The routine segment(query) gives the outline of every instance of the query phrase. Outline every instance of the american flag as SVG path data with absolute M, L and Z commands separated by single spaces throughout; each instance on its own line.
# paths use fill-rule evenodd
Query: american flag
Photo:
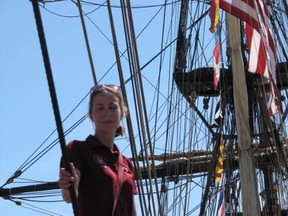
M 267 7 L 267 6 L 263 0 L 220 0 L 220 8 L 246 22 L 246 34 L 249 51 L 248 68 L 249 72 L 258 74 L 262 75 L 270 80 L 270 90 L 268 102 L 267 106 L 269 110 L 270 115 L 274 115 L 278 112 L 282 113 L 281 101 L 279 95 L 280 97 L 276 84 L 276 63 L 277 59 L 276 54 L 276 49 L 274 41 L 272 28 Z

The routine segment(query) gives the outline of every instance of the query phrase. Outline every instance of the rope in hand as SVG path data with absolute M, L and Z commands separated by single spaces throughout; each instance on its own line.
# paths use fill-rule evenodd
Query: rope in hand
M 70 172 L 71 172 L 71 167 L 70 169 L 68 154 L 65 141 L 61 118 L 57 100 L 57 97 L 55 88 L 53 78 L 50 62 L 48 52 L 45 36 L 41 18 L 40 10 L 39 9 L 38 0 L 31 0 L 35 17 L 38 33 L 39 38 L 42 52 L 43 59 L 46 72 L 47 79 L 52 103 L 57 128 L 62 155 L 66 170 Z M 72 185 L 69 188 L 71 198 L 74 215 L 74 216 L 78 216 L 79 215 L 77 210 L 76 199 L 76 194 L 74 188 L 74 184 L 70 184 Z

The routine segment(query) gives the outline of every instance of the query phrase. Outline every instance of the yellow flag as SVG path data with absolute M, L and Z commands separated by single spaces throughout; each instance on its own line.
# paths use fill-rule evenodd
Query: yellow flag
M 221 179 L 223 170 L 223 157 L 224 143 L 222 139 L 221 140 L 221 145 L 220 143 L 219 153 L 218 160 L 216 168 L 216 182 L 219 183 Z

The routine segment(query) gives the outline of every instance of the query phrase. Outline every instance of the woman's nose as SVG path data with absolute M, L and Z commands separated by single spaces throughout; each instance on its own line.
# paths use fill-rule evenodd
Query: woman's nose
M 107 108 L 103 110 L 103 115 L 105 116 L 109 116 L 110 114 L 110 110 Z

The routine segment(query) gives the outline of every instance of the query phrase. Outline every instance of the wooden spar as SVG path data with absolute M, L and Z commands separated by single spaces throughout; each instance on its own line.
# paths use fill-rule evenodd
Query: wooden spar
M 231 53 L 233 77 L 233 90 L 235 113 L 239 147 L 239 157 L 240 179 L 242 191 L 242 199 L 243 215 L 247 216 L 254 215 L 260 215 L 260 206 L 258 197 L 256 175 L 253 155 L 253 151 L 251 145 L 252 142 L 250 129 L 249 124 L 248 99 L 245 77 L 242 55 L 241 48 L 240 27 L 240 23 L 239 19 L 227 13 L 226 16 L 226 20 L 229 44 L 231 49 Z
M 167 161 L 164 163 L 159 163 L 155 168 L 158 178 L 161 178 L 163 176 L 168 177 L 172 181 L 176 181 L 178 177 L 184 175 L 197 174 L 201 174 L 205 175 L 211 169 L 212 157 L 212 151 L 200 150 L 194 150 L 188 153 L 177 153 L 162 155 L 153 155 L 154 161 Z M 30 192 L 53 190 L 60 189 L 57 181 L 51 182 L 26 186 L 15 187 L 11 188 L 4 188 L 0 189 L 0 197 L 7 198 L 11 195 L 18 195 L 23 193 Z M 271 148 L 263 148 L 255 150 L 255 160 L 258 168 L 265 167 L 269 166 L 272 162 L 272 158 L 275 158 L 276 154 L 276 150 Z M 230 153 L 228 158 L 224 149 L 224 159 L 223 157 L 224 170 L 226 169 L 225 164 L 227 164 L 226 160 L 229 160 L 233 165 L 232 169 L 235 170 L 239 169 L 239 164 L 238 151 L 233 151 L 233 154 Z M 142 180 L 149 178 L 147 169 L 143 167 L 140 171 Z M 135 179 L 138 179 L 137 171 L 135 169 Z M 139 156 L 139 160 L 143 160 L 143 157 Z M 188 162 L 190 168 L 187 173 Z M 150 157 L 148 155 L 148 160 Z
M 4 199 L 8 199 L 10 195 L 15 195 L 24 193 L 28 192 L 32 192 L 43 191 L 60 189 L 58 182 L 47 182 L 49 183 L 37 184 L 33 185 L 25 186 L 10 188 L 4 188 L 0 190 L 0 196 L 4 198 Z

